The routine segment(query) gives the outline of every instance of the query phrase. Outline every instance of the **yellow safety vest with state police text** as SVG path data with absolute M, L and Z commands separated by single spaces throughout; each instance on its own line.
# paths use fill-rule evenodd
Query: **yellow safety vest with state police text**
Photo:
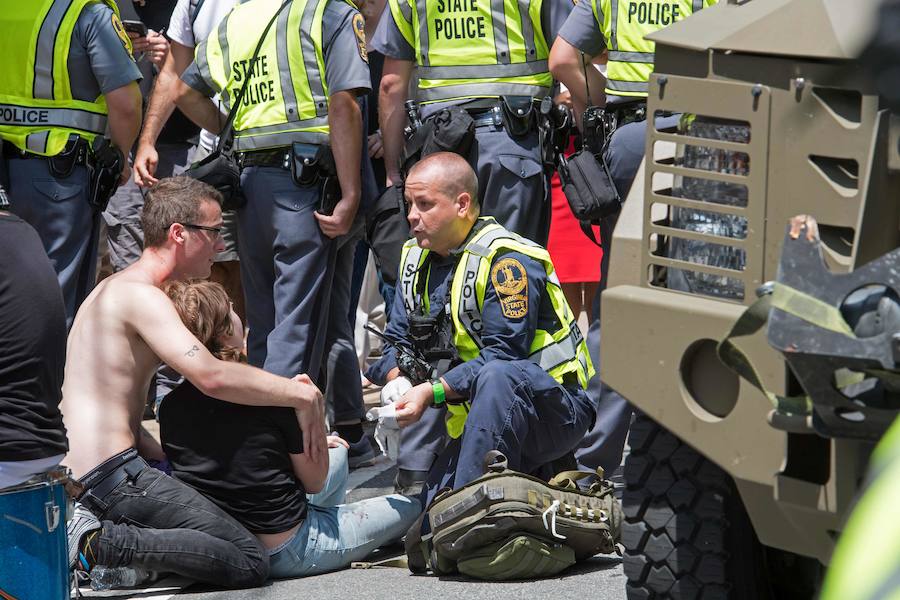
M 607 64 L 607 95 L 646 97 L 648 92 L 648 80 L 654 69 L 655 43 L 644 37 L 681 20 L 706 7 L 716 4 L 717 0 L 591 0 L 594 17 L 603 35 L 609 52 L 609 60 Z
M 542 0 L 388 0 L 392 16 L 403 37 L 416 52 L 418 86 L 417 99 L 424 104 L 441 101 L 507 95 L 540 98 L 549 94 L 553 82 L 548 67 L 549 45 L 542 30 L 541 21 Z
M 21 150 L 46 156 L 54 156 L 63 150 L 70 136 L 76 134 L 90 141 L 106 132 L 108 110 L 103 94 L 91 102 L 73 99 L 68 64 L 69 51 L 76 23 L 83 9 L 98 0 L 11 0 L 0 3 L 0 54 L 3 58 L 0 68 L 0 138 L 10 142 Z M 112 23 L 129 52 L 132 48 L 120 20 L 117 5 L 111 0 L 104 0 L 113 11 Z
M 235 7 L 206 41 L 197 46 L 195 59 L 201 74 L 220 93 L 224 103 L 229 108 L 248 77 L 248 86 L 235 117 L 234 126 L 235 134 L 234 149 L 240 152 L 287 146 L 294 142 L 327 144 L 329 133 L 327 114 L 329 105 L 323 50 L 322 29 L 323 16 L 328 0 L 293 0 L 278 16 L 268 32 L 255 61 L 250 64 L 261 35 L 269 22 L 282 5 L 282 0 L 256 0 Z

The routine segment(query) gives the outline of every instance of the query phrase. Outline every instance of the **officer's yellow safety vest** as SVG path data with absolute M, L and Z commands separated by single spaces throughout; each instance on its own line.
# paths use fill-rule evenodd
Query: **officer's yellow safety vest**
M 842 600 L 850 598 L 862 600 L 883 600 L 900 598 L 900 522 L 897 518 L 897 503 L 900 496 L 900 419 L 897 419 L 876 447 L 871 457 L 866 489 L 855 506 L 836 546 L 821 592 L 820 600 Z
M 3 2 L 0 12 L 0 54 L 3 58 L 0 67 L 0 138 L 12 143 L 20 149 L 45 156 L 54 156 L 63 150 L 71 134 L 77 134 L 91 141 L 106 131 L 108 113 L 105 98 L 101 95 L 92 102 L 73 99 L 67 62 L 74 28 L 83 8 L 98 0 L 28 0 L 16 2 Z M 106 4 L 114 11 L 113 24 L 130 52 L 130 42 L 122 27 L 115 1 L 106 0 Z
M 677 22 L 706 7 L 716 4 L 717 0 L 591 0 L 594 15 L 607 44 L 609 55 L 606 93 L 619 96 L 646 97 L 648 92 L 648 80 L 654 69 L 655 43 L 643 37 Z
M 548 67 L 549 46 L 542 31 L 541 20 L 542 0 L 413 0 L 389 0 L 391 13 L 401 33 L 416 53 L 418 84 L 418 100 L 423 103 L 465 98 L 513 95 L 541 98 L 549 94 L 553 82 Z
M 236 152 L 287 146 L 294 142 L 328 144 L 329 127 L 327 117 L 329 105 L 322 40 L 322 19 L 328 0 L 295 0 L 282 11 L 268 32 L 254 64 L 250 64 L 255 49 L 266 26 L 281 6 L 283 0 L 258 0 L 236 6 L 206 41 L 197 46 L 195 59 L 201 73 L 219 92 L 228 109 L 249 76 L 248 86 L 234 121 Z
M 547 276 L 546 290 L 560 327 L 553 331 L 536 329 L 530 348 L 528 359 L 537 364 L 561 384 L 567 376 L 574 376 L 584 389 L 594 372 L 585 342 L 563 293 L 548 252 L 538 244 L 505 229 L 490 218 L 481 218 L 486 223 L 466 243 L 452 277 L 449 309 L 453 324 L 453 343 L 463 361 L 468 361 L 478 356 L 483 345 L 481 334 L 483 328 L 481 312 L 494 258 L 501 251 L 515 251 L 530 257 L 543 265 Z M 421 269 L 430 251 L 418 247 L 414 239 L 404 245 L 401 256 L 400 285 L 407 313 L 420 310 L 429 311 L 427 293 L 418 298 L 419 276 L 429 276 Z M 462 434 L 469 407 L 469 402 L 448 405 L 447 431 L 455 439 Z

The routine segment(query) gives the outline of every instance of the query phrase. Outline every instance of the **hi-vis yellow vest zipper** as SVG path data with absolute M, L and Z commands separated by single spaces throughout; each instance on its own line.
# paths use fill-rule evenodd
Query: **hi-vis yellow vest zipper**
M 282 4 L 282 0 L 257 0 L 237 6 L 220 24 L 215 33 L 196 49 L 196 61 L 202 75 L 220 91 L 224 103 L 228 108 L 247 78 L 251 79 L 235 118 L 235 151 L 247 151 L 285 146 L 295 142 L 328 144 L 328 89 L 326 81 L 322 41 L 322 21 L 327 0 L 294 0 L 289 7 L 281 12 L 270 29 L 253 65 L 249 64 L 263 30 Z
M 714 4 L 718 0 L 578 0 L 591 2 L 593 14 L 608 44 L 609 60 L 607 67 L 607 95 L 646 97 L 648 92 L 648 80 L 654 69 L 655 43 L 643 37 L 686 18 L 695 12 Z
M 108 113 L 105 98 L 101 95 L 93 101 L 75 100 L 72 95 L 67 62 L 74 28 L 84 7 L 98 0 L 32 0 L 22 1 L 4 0 L 0 5 L 0 54 L 3 58 L 0 68 L 0 137 L 16 145 L 19 149 L 46 156 L 54 156 L 63 150 L 70 135 L 77 134 L 90 141 L 106 131 Z M 115 2 L 107 0 L 106 4 L 115 12 L 113 22 L 130 52 L 130 42 L 121 27 Z
M 548 66 L 549 46 L 541 28 L 541 0 L 389 0 L 390 9 L 399 30 L 411 47 L 416 50 L 418 85 L 417 99 L 423 103 L 463 98 L 511 95 L 542 97 L 549 93 L 553 81 Z
M 512 250 L 533 258 L 544 266 L 547 277 L 547 292 L 560 326 L 556 331 L 536 330 L 527 358 L 545 369 L 552 378 L 561 383 L 567 374 L 574 374 L 584 389 L 594 372 L 585 342 L 566 301 L 548 253 L 545 249 L 533 242 L 505 229 L 490 218 L 482 218 L 487 224 L 468 241 L 453 274 L 450 297 L 450 309 L 454 333 L 453 342 L 464 362 L 478 356 L 483 345 L 481 338 L 482 325 L 481 312 L 494 256 L 502 250 Z M 407 312 L 419 310 L 416 294 L 419 285 L 418 278 L 428 274 L 419 272 L 430 251 L 418 247 L 413 239 L 404 244 L 401 256 L 400 284 Z M 462 434 L 469 407 L 468 403 L 448 405 L 447 429 L 450 436 L 456 438 Z

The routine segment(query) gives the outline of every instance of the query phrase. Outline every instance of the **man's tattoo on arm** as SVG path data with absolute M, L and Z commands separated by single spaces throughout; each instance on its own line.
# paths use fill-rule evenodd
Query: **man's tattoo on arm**
M 193 345 L 192 348 L 185 353 L 185 356 L 189 357 L 193 357 L 199 352 L 199 348 L 197 345 Z

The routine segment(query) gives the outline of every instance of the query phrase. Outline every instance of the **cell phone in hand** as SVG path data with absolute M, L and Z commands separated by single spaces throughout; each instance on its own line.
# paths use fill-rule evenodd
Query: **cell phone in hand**
M 148 28 L 146 24 L 141 21 L 135 20 L 123 20 L 122 23 L 124 28 L 126 32 L 133 33 L 141 37 L 146 37 L 148 33 Z

